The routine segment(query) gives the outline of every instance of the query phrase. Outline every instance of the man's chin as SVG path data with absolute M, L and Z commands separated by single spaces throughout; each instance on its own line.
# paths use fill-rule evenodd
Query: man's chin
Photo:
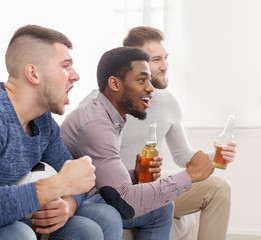
M 139 119 L 139 120 L 143 120 L 146 119 L 147 115 L 148 114 L 144 111 L 145 112 L 140 112 L 136 111 L 136 112 L 131 113 L 132 116 Z
M 65 112 L 65 107 L 61 107 L 61 108 L 52 109 L 51 112 L 54 114 L 60 115 L 60 116 L 64 114 Z
M 161 89 L 165 89 L 168 85 L 168 79 L 166 78 L 165 80 L 165 78 L 162 80 L 158 80 L 160 79 L 154 80 L 151 81 L 151 82 L 154 88 Z

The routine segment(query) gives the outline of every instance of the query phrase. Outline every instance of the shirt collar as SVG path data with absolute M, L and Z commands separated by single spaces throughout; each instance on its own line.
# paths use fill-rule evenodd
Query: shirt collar
M 121 131 L 124 126 L 124 125 L 126 122 L 126 117 L 123 118 L 118 111 L 113 105 L 107 98 L 103 93 L 99 92 L 97 98 L 99 102 L 103 105 L 107 112 L 115 128 L 116 129 L 120 131 Z

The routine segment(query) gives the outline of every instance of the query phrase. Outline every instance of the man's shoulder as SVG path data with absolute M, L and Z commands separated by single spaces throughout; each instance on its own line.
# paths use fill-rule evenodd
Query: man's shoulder
M 0 111 L 4 111 L 8 109 L 12 106 L 10 101 L 6 94 L 6 93 L 0 86 Z
M 171 91 L 167 88 L 163 89 L 155 89 L 155 94 L 154 92 L 155 97 L 160 98 L 165 98 L 172 99 L 176 101 L 177 101 L 177 99 L 173 92 Z
M 79 105 L 87 103 L 91 101 L 92 99 L 97 97 L 98 95 L 99 90 L 97 89 L 93 89 L 95 90 L 91 90 L 93 91 L 87 95 L 79 104 Z
M 153 93 L 151 105 L 152 105 L 152 108 L 157 107 L 165 107 L 170 105 L 175 106 L 175 105 L 179 105 L 178 99 L 175 96 L 170 90 L 166 89 L 155 89 L 155 92 Z
M 94 99 L 90 99 L 90 101 L 81 102 L 79 106 L 71 112 L 68 115 L 63 122 L 61 126 L 63 128 L 64 128 L 69 125 L 73 125 L 76 126 L 77 124 L 77 128 L 81 128 L 83 126 L 91 122 L 96 121 L 102 119 L 106 119 L 107 114 L 101 103 L 95 98 Z
M 0 135 L 3 135 L 4 131 L 6 134 L 7 130 L 8 126 L 9 127 L 8 123 L 7 119 L 8 121 L 7 113 L 6 115 L 4 109 L 1 105 L 0 103 Z M 4 136 L 0 136 L 0 138 L 2 137 Z
M 0 118 L 2 122 L 4 121 L 8 121 L 12 120 L 11 121 L 15 119 L 16 117 L 15 112 L 11 103 L 9 99 L 5 97 L 1 97 L 1 91 L 0 94 Z

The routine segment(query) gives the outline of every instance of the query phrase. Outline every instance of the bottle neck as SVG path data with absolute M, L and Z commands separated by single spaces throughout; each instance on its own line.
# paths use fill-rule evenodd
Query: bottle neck
M 228 120 L 225 126 L 224 131 L 224 132 L 228 133 L 232 133 L 234 129 L 235 119 L 235 115 L 233 114 L 231 115 L 230 115 Z
M 228 122 L 225 127 L 224 130 L 224 132 L 229 133 L 233 133 L 234 127 L 234 121 L 228 121 Z
M 154 123 L 150 125 L 149 130 L 148 139 L 147 137 L 146 145 L 155 144 L 155 146 L 157 142 L 156 133 L 156 123 Z

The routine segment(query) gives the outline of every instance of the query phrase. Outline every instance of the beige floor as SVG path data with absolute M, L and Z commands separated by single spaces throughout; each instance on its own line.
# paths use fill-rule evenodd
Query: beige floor
M 227 238 L 227 240 L 261 240 L 261 236 L 257 236 L 245 235 L 228 235 Z

